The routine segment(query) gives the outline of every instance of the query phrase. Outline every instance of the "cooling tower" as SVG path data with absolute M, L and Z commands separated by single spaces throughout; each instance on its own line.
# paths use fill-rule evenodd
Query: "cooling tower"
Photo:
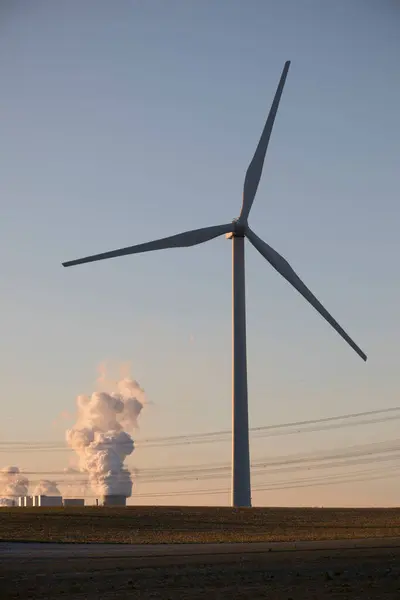
M 103 506 L 126 506 L 126 496 L 120 495 L 107 495 L 103 496 Z

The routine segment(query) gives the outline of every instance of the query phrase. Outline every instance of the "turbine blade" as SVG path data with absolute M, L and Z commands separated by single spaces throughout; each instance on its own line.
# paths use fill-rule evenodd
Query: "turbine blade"
M 253 245 L 259 252 L 275 269 L 279 273 L 302 295 L 354 350 L 365 362 L 368 358 L 364 353 L 329 313 L 301 280 L 287 261 L 271 247 L 257 236 L 250 228 L 247 228 L 246 235 Z
M 66 267 L 127 255 L 171 248 L 186 247 L 197 245 L 208 241 L 214 238 L 233 231 L 234 225 L 231 223 L 229 224 L 214 226 L 189 231 L 149 242 L 90 256 L 62 263 L 64 267 Z
M 243 192 L 243 202 L 240 216 L 240 220 L 247 221 L 258 187 L 260 181 L 266 153 L 278 108 L 283 90 L 290 65 L 290 61 L 286 61 L 277 89 L 267 120 L 256 150 L 251 162 L 246 173 Z

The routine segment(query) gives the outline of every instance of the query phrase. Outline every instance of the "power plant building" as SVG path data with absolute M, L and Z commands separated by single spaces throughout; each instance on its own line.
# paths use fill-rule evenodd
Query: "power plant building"
M 39 495 L 33 497 L 33 506 L 36 507 L 50 507 L 63 506 L 63 501 L 61 496 L 53 496 Z
M 36 496 L 21 496 L 13 503 L 20 507 L 81 507 L 85 506 L 85 498 L 64 498 L 60 496 L 34 495 Z M 127 497 L 123 495 L 112 495 L 104 495 L 100 500 L 96 500 L 96 505 L 104 506 L 125 507 L 126 505 Z
M 18 498 L 18 506 L 21 507 L 29 507 L 33 506 L 33 497 L 31 496 L 23 496 Z
M 64 498 L 63 503 L 64 506 L 67 507 L 80 506 L 84 506 L 85 504 L 85 502 L 83 498 Z
M 126 496 L 120 495 L 105 495 L 103 498 L 103 506 L 126 506 Z

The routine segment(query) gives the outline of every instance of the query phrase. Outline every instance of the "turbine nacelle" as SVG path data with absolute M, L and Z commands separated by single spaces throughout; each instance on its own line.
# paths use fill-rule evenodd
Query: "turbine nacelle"
M 248 227 L 247 221 L 239 217 L 232 220 L 232 231 L 231 231 L 226 234 L 226 238 L 231 240 L 234 236 L 239 237 L 245 237 Z

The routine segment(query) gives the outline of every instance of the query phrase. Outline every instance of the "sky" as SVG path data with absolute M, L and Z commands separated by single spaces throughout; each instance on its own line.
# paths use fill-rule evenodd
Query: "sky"
M 222 237 L 199 247 L 110 260 L 65 270 L 60 262 L 200 227 L 228 222 L 239 215 L 244 175 L 256 147 L 285 61 L 292 61 L 250 221 L 256 233 L 285 256 L 308 286 L 369 356 L 366 365 L 313 309 L 246 243 L 249 400 L 250 427 L 374 410 L 400 405 L 398 381 L 400 322 L 399 235 L 400 79 L 398 75 L 400 5 L 393 0 L 282 1 L 107 0 L 2 0 L 0 8 L 0 208 L 0 377 L 3 398 L 0 417 L 1 462 L 39 471 L 63 469 L 74 458 L 69 452 L 12 452 L 8 442 L 63 442 L 77 395 L 96 390 L 99 366 L 104 363 L 116 379 L 126 368 L 146 391 L 148 401 L 139 420 L 138 446 L 128 463 L 140 470 L 231 461 L 230 442 L 140 449 L 140 439 L 228 430 L 231 423 L 231 242 Z M 255 505 L 320 504 L 397 504 L 400 481 L 393 476 L 386 479 L 253 492 Z M 397 440 L 396 420 L 367 426 L 252 440 L 252 459 L 315 452 L 330 452 L 353 445 Z M 207 493 L 208 489 L 229 489 L 229 479 L 197 482 L 202 495 L 184 495 L 185 481 L 144 483 L 138 480 L 139 502 L 168 502 L 181 503 L 229 503 L 229 492 Z M 280 474 L 289 483 L 293 473 Z

